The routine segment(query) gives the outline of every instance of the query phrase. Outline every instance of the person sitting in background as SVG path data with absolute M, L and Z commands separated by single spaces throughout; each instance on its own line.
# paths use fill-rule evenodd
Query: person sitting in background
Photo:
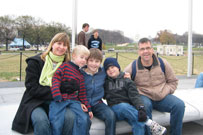
M 195 88 L 202 88 L 203 86 L 203 72 L 199 74 L 196 81 Z

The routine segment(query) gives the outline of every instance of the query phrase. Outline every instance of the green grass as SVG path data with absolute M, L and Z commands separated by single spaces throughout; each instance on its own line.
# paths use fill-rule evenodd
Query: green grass
M 6 53 L 0 55 L 0 81 L 15 81 L 20 78 L 20 55 L 19 53 L 7 54 Z M 174 70 L 176 75 L 186 75 L 187 73 L 187 56 L 160 56 L 165 59 L 170 63 Z M 117 56 L 115 52 L 110 52 L 112 53 L 106 53 L 105 57 L 118 57 L 118 61 L 121 66 L 122 71 L 129 63 L 130 63 L 139 56 L 134 53 L 118 53 L 118 55 Z M 203 55 L 199 56 L 195 56 L 194 59 L 194 67 L 193 72 L 194 74 L 198 74 L 201 72 L 203 72 Z M 21 76 L 22 82 L 25 78 L 25 69 L 27 65 L 25 61 L 26 58 L 37 54 L 35 53 L 30 53 L 28 54 L 23 52 L 22 59 L 22 70 L 21 68 L 22 74 L 22 78 Z
M 186 75 L 187 73 L 187 63 L 188 59 L 187 56 L 159 56 L 167 60 L 171 65 L 172 66 L 174 71 L 176 75 Z M 130 63 L 135 59 L 139 58 L 137 57 L 139 56 L 134 53 L 118 53 L 118 62 L 120 63 L 122 71 L 129 63 Z M 194 56 L 194 63 L 193 74 L 200 74 L 198 73 L 203 72 L 203 55 L 201 56 Z M 111 56 L 116 58 L 116 53 L 106 53 L 106 56 L 104 57 L 107 57 Z

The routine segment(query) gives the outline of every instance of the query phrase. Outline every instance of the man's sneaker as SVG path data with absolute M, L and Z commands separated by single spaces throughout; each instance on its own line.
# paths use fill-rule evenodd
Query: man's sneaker
M 154 121 L 153 120 L 150 126 L 149 125 L 152 135 L 165 135 L 167 131 L 168 130 L 164 127 L 160 125 Z

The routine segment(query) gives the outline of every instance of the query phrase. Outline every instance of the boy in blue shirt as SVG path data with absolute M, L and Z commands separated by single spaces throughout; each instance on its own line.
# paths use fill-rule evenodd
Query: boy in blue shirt
M 92 113 L 93 111 L 94 116 L 104 121 L 106 127 L 105 130 L 105 135 L 115 135 L 115 117 L 114 113 L 109 106 L 108 106 L 104 103 L 103 103 L 102 99 L 104 95 L 104 88 L 103 86 L 105 81 L 106 75 L 106 74 L 103 68 L 101 68 L 101 65 L 103 57 L 102 53 L 99 49 L 93 48 L 92 48 L 88 51 L 90 51 L 90 55 L 87 60 L 87 66 L 83 67 L 81 71 L 84 76 L 85 81 L 85 85 L 87 94 L 87 99 L 91 107 Z

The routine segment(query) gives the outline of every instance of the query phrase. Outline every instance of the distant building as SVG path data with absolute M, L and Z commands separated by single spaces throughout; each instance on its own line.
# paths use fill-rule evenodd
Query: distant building
M 23 39 L 21 38 L 15 38 L 14 41 L 12 41 L 9 45 L 10 48 L 23 48 Z M 24 41 L 24 47 L 26 48 L 30 48 L 31 47 L 30 43 L 28 43 L 25 39 Z
M 157 48 L 157 52 L 158 54 L 167 55 L 171 55 L 176 56 L 183 55 L 183 46 L 177 45 L 158 45 Z

